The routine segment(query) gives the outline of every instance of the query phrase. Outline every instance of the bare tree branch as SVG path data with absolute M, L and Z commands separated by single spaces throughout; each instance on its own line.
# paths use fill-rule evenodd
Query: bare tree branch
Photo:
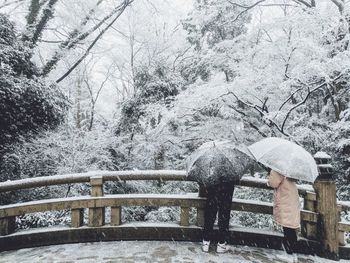
M 244 9 L 244 10 L 239 13 L 233 21 L 230 21 L 230 23 L 233 23 L 237 21 L 240 17 L 241 16 L 248 11 L 261 3 L 267 1 L 265 0 L 260 0 L 253 4 L 249 6 L 245 6 L 245 5 L 238 4 L 229 0 L 228 0 L 229 4 L 230 2 L 231 4 Z
M 228 2 L 235 6 L 245 9 L 249 9 L 248 10 L 256 6 L 262 2 L 267 1 L 265 0 L 260 0 L 253 4 L 249 6 L 243 5 L 233 2 L 229 0 L 228 1 Z
M 291 7 L 295 7 L 297 6 L 293 4 L 281 3 L 277 3 L 273 4 L 262 4 L 258 6 L 261 7 L 271 7 L 275 6 L 280 7 L 287 7 L 285 6 Z
M 176 56 L 173 62 L 173 70 L 175 69 L 175 65 L 178 59 L 184 56 L 192 47 L 193 46 L 190 46 L 184 50 Z
M 64 55 L 64 54 L 67 49 L 71 49 L 76 46 L 78 42 L 83 40 L 86 38 L 96 30 L 108 19 L 120 9 L 121 5 L 116 8 L 110 12 L 110 14 L 105 17 L 96 25 L 91 29 L 84 33 L 80 34 L 80 32 L 77 28 L 70 32 L 68 38 L 60 45 L 59 50 L 55 52 L 51 59 L 43 66 L 42 72 L 42 76 L 47 76 L 51 71 L 57 64 Z M 83 28 L 90 20 L 93 14 L 95 13 L 96 9 L 104 0 L 99 0 L 96 4 L 94 8 L 90 9 L 88 13 L 85 17 L 81 22 L 79 28 Z
M 296 49 L 297 48 L 293 47 L 286 62 L 284 75 L 285 75 L 286 78 L 288 78 L 288 72 L 290 65 L 290 61 L 292 57 L 293 53 Z
M 283 107 L 293 98 L 295 94 L 302 90 L 302 87 L 299 88 L 292 92 L 292 93 L 280 106 L 278 110 L 278 111 L 282 110 Z
M 298 79 L 296 81 L 302 85 L 302 87 L 297 88 L 297 89 L 293 91 L 289 97 L 281 104 L 278 110 L 278 111 L 282 110 L 282 109 L 295 95 L 296 94 L 303 89 L 303 87 L 307 87 L 312 86 L 318 84 L 323 81 L 322 79 L 311 83 L 305 83 Z M 290 78 L 289 76 L 286 77 Z
M 23 36 L 23 40 L 26 41 L 30 41 L 31 44 L 34 45 L 36 44 L 42 34 L 43 31 L 49 20 L 52 19 L 54 11 L 54 7 L 58 0 L 49 0 L 46 7 L 43 9 L 41 17 L 39 21 L 37 21 L 38 17 L 38 15 L 41 9 L 46 2 L 47 1 L 41 2 L 38 1 L 40 0 L 32 0 L 29 9 L 29 13 L 27 17 L 27 29 L 24 35 Z
M 31 37 L 31 33 L 35 25 L 41 6 L 39 0 L 31 0 L 31 5 L 30 3 L 28 13 L 26 17 L 27 26 L 26 24 L 26 29 L 22 37 L 22 40 L 25 41 L 30 41 Z
M 6 1 L 4 4 L 0 5 L 0 9 L 7 7 L 11 5 L 12 5 L 26 1 L 24 0 L 16 0 L 18 1 L 14 1 L 8 2 Z
M 325 81 L 316 87 L 311 90 L 308 87 L 308 92 L 304 99 L 297 104 L 290 108 L 286 115 L 284 120 L 281 126 L 281 130 L 283 131 L 286 123 L 292 111 L 293 111 L 297 108 L 304 104 L 306 104 L 305 103 L 311 94 L 323 87 L 327 85 L 329 83 L 333 82 L 337 80 L 344 75 L 342 74 L 344 73 L 339 73 L 335 78 L 329 81 Z
M 258 112 L 263 119 L 264 123 L 270 127 L 272 126 L 276 128 L 280 132 L 284 135 L 290 137 L 291 137 L 291 135 L 283 131 L 283 129 L 274 121 L 265 114 L 269 112 L 267 111 L 261 107 L 255 104 L 253 104 L 249 102 L 244 101 L 238 97 L 235 93 L 231 92 L 229 92 L 225 95 L 229 94 L 233 95 L 236 99 L 238 101 L 244 105 L 248 107 L 253 109 Z
M 341 15 L 342 13 L 343 15 L 344 9 L 344 2 L 340 0 L 331 0 L 337 7 Z
M 48 40 L 42 39 L 41 42 L 46 43 L 55 44 L 59 44 L 63 42 L 59 40 Z
M 64 79 L 81 63 L 89 53 L 90 51 L 98 41 L 104 34 L 115 22 L 120 16 L 124 11 L 134 0 L 124 0 L 124 1 L 121 8 L 120 8 L 119 12 L 113 20 L 103 29 L 101 31 L 96 37 L 92 43 L 89 46 L 81 58 L 75 63 L 74 63 L 72 67 L 57 80 L 56 79 L 56 83 L 58 83 L 62 81 Z
M 298 4 L 302 4 L 310 8 L 312 7 L 311 3 L 309 3 L 303 0 L 291 0 L 294 2 Z
M 256 126 L 256 125 L 249 121 L 248 116 L 242 111 L 241 111 L 229 104 L 227 104 L 227 106 L 243 116 L 244 118 L 245 116 L 244 121 L 246 122 L 250 125 L 249 126 L 256 130 L 258 133 L 264 137 L 269 137 L 259 129 L 260 128 Z

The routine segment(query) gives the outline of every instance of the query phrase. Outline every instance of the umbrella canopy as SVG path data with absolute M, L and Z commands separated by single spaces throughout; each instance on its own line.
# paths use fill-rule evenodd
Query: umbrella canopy
M 249 168 L 251 164 L 255 162 L 253 157 L 245 146 L 238 146 L 229 141 L 213 141 L 204 144 L 193 153 L 189 159 L 187 167 L 188 175 L 188 179 L 196 181 L 201 184 L 208 186 L 214 185 L 225 182 L 233 182 L 238 181 Z
M 248 148 L 257 161 L 270 168 L 284 175 L 284 176 L 313 183 L 318 175 L 318 171 L 316 163 L 311 154 L 302 147 L 294 143 L 284 139 L 272 137 L 266 138 L 249 146 Z

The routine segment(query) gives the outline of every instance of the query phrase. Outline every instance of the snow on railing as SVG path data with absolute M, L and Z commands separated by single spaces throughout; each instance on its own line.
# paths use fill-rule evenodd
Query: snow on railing
M 187 175 L 186 171 L 170 170 L 134 170 L 130 171 L 93 171 L 84 173 L 68 174 L 60 175 L 46 176 L 10 181 L 0 182 L 0 192 L 4 192 L 24 189 L 38 187 L 54 185 L 68 184 L 77 183 L 85 183 L 90 182 L 91 178 L 98 176 L 102 177 L 104 182 L 109 181 L 143 180 L 177 181 L 181 181 L 186 180 Z
M 187 177 L 187 172 L 183 170 L 132 170 L 130 171 L 93 171 L 84 173 L 80 173 L 59 175 L 36 177 L 10 181 L 0 182 L 0 193 L 5 192 L 25 189 L 46 186 L 67 184 L 80 183 L 86 183 L 91 182 L 91 178 L 98 176 L 98 177 L 102 177 L 103 182 L 112 181 L 120 181 L 118 182 L 138 180 L 178 181 L 190 181 Z M 267 184 L 267 179 L 260 178 L 249 176 L 243 176 L 239 184 L 242 186 L 266 189 L 272 189 Z M 308 191 L 314 192 L 312 185 L 297 185 L 300 194 L 304 194 Z
M 71 209 L 71 226 L 76 228 L 82 226 L 84 209 L 89 208 L 89 226 L 96 227 L 105 225 L 105 207 L 111 207 L 111 225 L 119 226 L 121 222 L 121 212 L 123 206 L 180 206 L 180 227 L 189 227 L 189 216 L 191 206 L 198 210 L 196 224 L 198 228 L 204 225 L 204 204 L 205 196 L 202 196 L 203 190 L 201 186 L 197 195 L 192 194 L 174 195 L 152 194 L 138 195 L 134 194 L 126 195 L 104 195 L 103 190 L 104 183 L 110 181 L 148 180 L 171 181 L 189 181 L 186 171 L 170 170 L 134 170 L 132 171 L 97 171 L 82 173 L 30 178 L 20 180 L 0 182 L 0 193 L 4 192 L 44 186 L 78 183 L 91 183 L 91 196 L 77 197 L 43 200 L 4 206 L 0 207 L 0 235 L 8 235 L 14 231 L 15 217 L 22 214 L 43 211 Z M 341 210 L 349 210 L 350 202 L 336 202 L 335 197 L 335 186 L 330 178 L 325 177 L 320 181 L 316 181 L 315 185 L 316 193 L 312 185 L 297 185 L 299 192 L 304 198 L 304 206 L 301 212 L 302 232 L 303 237 L 312 240 L 318 240 L 319 231 L 327 231 L 328 223 L 323 230 L 318 228 L 320 211 L 328 218 L 328 214 L 334 202 Z M 249 212 L 271 214 L 273 204 L 251 200 L 233 199 L 232 209 Z M 267 185 L 267 179 L 248 176 L 243 176 L 239 184 L 241 186 L 272 190 Z M 350 224 L 339 221 L 335 215 L 328 222 L 337 224 L 339 239 L 337 245 L 344 245 L 344 232 L 350 231 Z M 332 166 L 323 162 L 320 166 L 328 168 L 321 170 L 328 176 L 332 171 Z M 334 197 L 328 195 L 334 193 Z M 336 242 L 332 241 L 334 246 Z

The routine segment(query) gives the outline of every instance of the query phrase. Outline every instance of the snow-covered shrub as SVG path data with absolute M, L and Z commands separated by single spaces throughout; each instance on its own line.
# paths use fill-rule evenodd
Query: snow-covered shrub
M 348 211 L 345 211 L 341 212 L 340 217 L 341 215 L 341 222 L 350 223 L 350 212 Z M 350 244 L 350 232 L 345 232 L 345 242 L 349 244 Z
M 105 183 L 104 191 L 109 194 L 123 194 L 142 193 L 154 193 L 154 189 L 156 188 L 155 183 L 151 181 L 127 181 L 123 182 L 111 182 Z
M 135 91 L 135 96 L 125 101 L 122 106 L 121 111 L 121 117 L 118 121 L 116 129 L 116 134 L 119 135 L 125 133 L 141 133 L 145 132 L 141 118 L 147 116 L 147 105 L 168 105 L 174 96 L 178 94 L 180 90 L 184 88 L 185 82 L 181 76 L 166 63 L 168 62 L 160 58 L 151 65 L 140 65 L 136 70 L 134 79 Z M 152 126 L 159 124 L 161 116 L 150 118 L 147 123 Z
M 231 213 L 231 218 L 230 220 L 231 224 L 246 227 L 262 229 L 268 229 L 272 230 L 273 226 L 273 220 L 271 215 L 260 214 L 247 212 L 238 211 L 234 211 L 232 212 Z
M 185 59 L 181 62 L 179 66 L 180 68 L 180 73 L 181 75 L 188 84 L 192 84 L 196 82 L 197 78 L 203 81 L 207 81 L 210 80 L 212 67 L 209 62 L 200 56 L 199 55 L 194 57 L 190 57 L 189 59 Z
M 135 207 L 122 207 L 122 221 L 123 223 L 127 222 L 138 221 L 145 221 L 146 215 L 151 211 L 155 210 L 157 208 L 148 206 L 147 207 L 137 206 Z
M 67 104 L 66 99 L 56 85 L 52 84 L 47 84 L 39 75 L 35 65 L 30 61 L 31 55 L 30 50 L 25 47 L 21 41 L 17 39 L 13 25 L 4 15 L 0 15 L 0 145 L 2 149 L 0 152 L 2 155 L 6 150 L 5 145 L 8 145 L 18 140 L 20 136 L 27 136 L 32 133 L 36 133 L 39 131 L 53 128 L 60 124 L 64 117 Z
M 229 49 L 234 49 L 236 44 L 233 40 L 247 32 L 247 25 L 251 18 L 249 12 L 241 12 L 240 8 L 225 0 L 213 0 L 205 1 L 195 0 L 193 9 L 186 18 L 181 21 L 183 27 L 187 32 L 187 39 L 194 49 L 194 54 L 189 59 L 181 61 L 183 65 L 181 71 L 186 80 L 192 83 L 198 78 L 204 80 L 208 80 L 213 71 L 224 73 L 226 81 L 231 81 L 235 75 L 231 65 L 237 62 L 238 56 L 226 51 Z
M 146 103 L 156 102 L 160 100 L 163 100 L 168 97 L 177 95 L 183 84 L 180 76 L 176 76 L 176 72 L 172 72 L 167 66 L 165 61 L 159 61 L 152 67 L 141 66 L 141 67 L 137 69 L 134 80 L 135 82 L 136 95 L 138 96 L 141 102 Z
M 27 214 L 23 216 L 16 217 L 16 227 L 20 229 L 34 228 L 43 227 L 50 227 L 58 225 L 69 225 L 71 220 L 70 216 L 70 212 L 68 210 L 64 210 L 62 211 L 38 212 L 38 213 Z
M 175 194 L 182 194 L 198 192 L 198 184 L 194 182 L 183 182 L 179 181 L 173 182 L 169 181 L 171 182 L 162 183 L 164 184 L 162 186 L 158 188 L 158 192 L 161 193 L 166 194 L 170 193 Z
M 179 222 L 180 220 L 180 209 L 177 207 L 161 207 L 157 210 L 154 210 L 149 212 L 145 217 L 145 221 L 156 222 Z
M 47 131 L 32 139 L 23 141 L 12 146 L 10 151 L 4 155 L 3 161 L 0 164 L 1 179 L 6 180 L 21 179 L 25 178 L 61 174 L 77 173 L 98 170 L 119 170 L 124 168 L 123 158 L 117 158 L 120 154 L 115 146 L 116 140 L 113 138 L 111 130 L 104 127 L 97 127 L 91 131 L 86 131 L 77 129 L 69 125 L 64 125 L 54 131 Z M 20 193 L 16 193 L 16 198 L 6 198 L 8 201 L 15 202 L 15 200 L 38 199 L 57 197 L 63 197 L 70 194 L 87 194 L 89 188 L 84 185 L 74 184 L 72 187 L 68 186 L 61 186 L 53 187 L 50 190 L 41 188 L 26 190 Z M 1 202 L 5 201 L 5 197 Z

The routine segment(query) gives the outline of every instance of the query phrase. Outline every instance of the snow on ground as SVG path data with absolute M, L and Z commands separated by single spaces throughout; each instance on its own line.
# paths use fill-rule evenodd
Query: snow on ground
M 211 247 L 210 253 L 201 252 L 200 243 L 184 242 L 146 241 L 116 241 L 112 242 L 103 242 L 89 243 L 69 244 L 25 249 L 0 253 L 0 263 L 4 263 L 19 262 L 23 263 L 48 262 L 62 263 L 75 262 L 93 263 L 97 262 L 144 263 L 189 263 L 193 262 L 197 263 L 222 263 L 226 262 L 233 263 L 245 263 L 249 262 L 262 263 L 272 262 L 281 263 L 284 262 L 277 259 L 275 255 L 280 255 L 284 252 L 278 250 L 255 248 L 239 246 L 232 246 L 226 254 L 219 254 L 215 253 L 215 247 Z M 298 255 L 299 263 L 330 263 L 335 261 L 327 260 L 317 257 L 302 255 Z M 345 260 L 339 261 L 345 263 Z

